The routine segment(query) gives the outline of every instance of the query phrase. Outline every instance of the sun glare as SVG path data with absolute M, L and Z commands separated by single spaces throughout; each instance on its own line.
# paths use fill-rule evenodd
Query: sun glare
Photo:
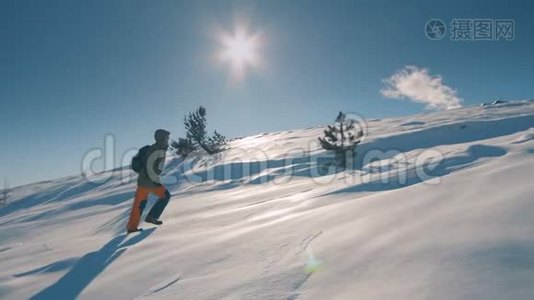
M 230 64 L 231 69 L 234 76 L 239 78 L 245 75 L 248 68 L 257 66 L 259 62 L 258 53 L 259 39 L 257 35 L 251 35 L 241 28 L 237 28 L 233 34 L 224 34 L 221 39 L 223 48 L 221 55 L 221 58 L 223 62 Z

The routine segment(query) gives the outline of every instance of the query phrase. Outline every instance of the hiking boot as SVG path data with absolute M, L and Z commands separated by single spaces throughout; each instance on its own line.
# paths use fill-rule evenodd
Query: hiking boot
M 150 223 L 157 225 L 162 225 L 163 223 L 162 221 L 153 217 L 148 216 L 145 218 L 145 222 Z
M 131 233 L 138 232 L 142 231 L 144 229 L 138 228 L 137 228 L 133 230 L 127 229 L 127 234 Z

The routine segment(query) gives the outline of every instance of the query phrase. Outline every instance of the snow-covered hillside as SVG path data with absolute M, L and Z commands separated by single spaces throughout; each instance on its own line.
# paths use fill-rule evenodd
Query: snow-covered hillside
M 316 141 L 324 127 L 260 134 L 231 141 L 232 149 L 223 156 L 197 162 L 192 170 L 183 171 L 187 163 L 171 157 L 166 165 L 172 199 L 162 217 L 164 225 L 158 228 L 144 223 L 144 232 L 126 236 L 124 232 L 135 188 L 134 182 L 124 182 L 124 174 L 115 171 L 108 181 L 94 183 L 78 176 L 21 186 L 11 191 L 9 205 L 0 209 L 0 299 L 134 299 L 534 299 L 534 100 L 480 107 L 471 107 L 401 118 L 368 121 L 368 136 L 357 150 L 359 159 L 374 150 L 382 154 L 382 161 L 358 164 L 355 170 L 329 172 L 320 158 L 323 154 Z M 420 166 L 421 157 L 432 157 L 434 164 Z

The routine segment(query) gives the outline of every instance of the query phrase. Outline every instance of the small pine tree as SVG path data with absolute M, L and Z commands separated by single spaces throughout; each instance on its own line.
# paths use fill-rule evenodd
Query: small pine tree
M 184 118 L 184 123 L 186 131 L 186 137 L 193 142 L 202 147 L 206 138 L 207 133 L 206 130 L 206 126 L 207 122 L 206 117 L 206 111 L 204 107 L 200 106 L 195 112 L 190 112 L 188 116 Z
M 175 145 L 174 149 L 181 149 L 180 151 L 188 154 L 199 148 L 210 154 L 218 153 L 226 150 L 227 141 L 225 137 L 216 131 L 215 130 L 213 136 L 208 136 L 206 128 L 207 127 L 206 110 L 204 107 L 200 106 L 195 112 L 189 113 L 187 117 L 184 118 L 184 123 L 186 131 L 186 139 L 182 139 L 182 142 L 178 141 Z
M 363 132 L 360 130 L 355 133 L 355 121 L 351 119 L 347 120 L 346 116 L 343 112 L 339 112 L 334 125 L 328 125 L 326 130 L 324 130 L 324 137 L 318 137 L 319 141 L 323 149 L 334 151 L 338 165 L 345 167 L 347 162 L 347 157 L 353 157 L 356 153 L 356 148 L 363 136 Z

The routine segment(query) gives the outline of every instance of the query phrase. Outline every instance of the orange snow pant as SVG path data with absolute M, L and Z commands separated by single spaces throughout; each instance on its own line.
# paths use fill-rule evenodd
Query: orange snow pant
M 138 227 L 143 210 L 145 208 L 148 197 L 150 193 L 154 194 L 159 198 L 155 205 L 153 206 L 148 215 L 157 219 L 158 219 L 166 206 L 169 200 L 170 196 L 169 192 L 163 186 L 155 187 L 146 187 L 138 186 L 135 195 L 134 201 L 127 226 L 127 230 L 134 230 Z

